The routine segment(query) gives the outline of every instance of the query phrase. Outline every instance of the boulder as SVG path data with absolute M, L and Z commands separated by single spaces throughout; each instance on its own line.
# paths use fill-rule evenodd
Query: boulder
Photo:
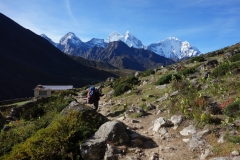
M 196 133 L 196 130 L 194 126 L 193 125 L 189 125 L 189 126 L 185 128 L 181 131 L 180 132 L 181 135 L 186 136 L 191 135 Z
M 195 135 L 198 140 L 203 139 L 201 138 L 207 135 L 210 134 L 211 131 L 208 129 L 204 130 L 199 132 Z
M 66 115 L 70 112 L 75 111 L 82 112 L 90 110 L 90 108 L 87 108 L 75 101 L 72 101 L 71 103 L 62 110 L 61 114 L 65 116 Z
M 204 67 L 209 69 L 212 68 L 216 67 L 218 65 L 218 61 L 214 59 L 215 60 L 210 60 L 205 63 L 204 66 Z
M 106 151 L 104 156 L 104 160 L 117 160 L 118 159 L 116 155 L 119 154 L 121 154 L 121 150 L 120 150 L 115 147 L 111 145 L 107 144 L 107 151 Z
M 102 139 L 93 139 L 95 138 L 87 140 L 82 144 L 80 146 L 80 150 L 82 158 L 88 160 L 102 160 L 105 154 L 106 148 L 106 144 L 104 140 Z
M 179 94 L 179 91 L 175 91 L 171 93 L 170 96 L 171 97 L 175 96 Z
M 180 124 L 182 122 L 183 118 L 183 116 L 181 115 L 173 115 L 170 120 L 175 126 Z
M 119 144 L 127 143 L 129 142 L 129 138 L 127 133 L 126 130 L 127 130 L 125 124 L 121 122 L 117 121 L 109 121 L 100 126 L 99 130 L 93 135 L 93 137 L 87 140 L 83 143 L 80 145 L 80 149 L 81 155 L 83 158 L 83 159 L 92 160 L 99 160 L 104 158 L 105 151 L 107 155 L 105 157 L 112 157 L 111 154 L 112 153 L 106 152 L 106 144 L 106 143 Z
M 100 126 L 99 130 L 95 133 L 94 137 L 100 139 L 104 139 L 106 141 L 110 141 L 114 143 L 121 142 L 121 143 L 125 143 L 129 142 L 129 138 L 127 133 L 126 132 L 127 129 L 126 128 L 125 124 L 119 121 L 109 121 Z
M 163 117 L 161 117 L 157 119 L 154 121 L 153 131 L 158 132 L 161 127 L 169 127 L 173 126 L 173 123 L 165 118 Z

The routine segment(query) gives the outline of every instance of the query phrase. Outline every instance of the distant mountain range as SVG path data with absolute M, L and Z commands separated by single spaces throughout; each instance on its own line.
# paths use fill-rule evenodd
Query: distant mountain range
M 175 61 L 177 61 L 188 58 L 189 57 L 197 56 L 202 53 L 197 49 L 197 47 L 192 46 L 189 42 L 185 41 L 183 42 L 174 37 L 170 37 L 157 43 L 151 43 L 150 45 L 144 46 L 141 41 L 128 31 L 127 31 L 125 35 L 121 35 L 120 33 L 116 32 L 112 32 L 105 40 L 103 39 L 94 38 L 87 42 L 82 42 L 74 33 L 70 32 L 60 39 L 59 43 L 55 43 L 49 38 L 46 35 L 42 34 L 41 36 L 46 39 L 55 46 L 65 53 L 71 55 L 78 56 L 82 56 L 93 47 L 99 47 L 106 48 L 109 43 L 117 41 L 121 41 L 128 45 L 129 47 L 137 49 L 142 49 L 151 51 L 166 58 L 170 58 Z
M 75 34 L 70 32 L 60 39 L 58 44 L 55 43 L 49 38 L 45 35 L 40 35 L 47 40 L 52 44 L 68 55 L 76 57 L 79 56 L 85 58 L 89 60 L 102 61 L 108 63 L 113 66 L 120 69 L 126 69 L 142 71 L 168 65 L 176 62 L 170 59 L 159 55 L 149 50 L 142 48 L 136 48 L 136 45 L 142 42 L 138 41 L 129 33 L 127 37 L 126 42 L 120 41 L 115 41 L 114 35 L 110 36 L 107 40 L 93 38 L 89 41 L 85 43 L 80 40 Z M 134 44 L 135 47 L 129 47 L 132 43 L 131 44 L 129 39 L 133 40 L 131 42 L 139 42 Z

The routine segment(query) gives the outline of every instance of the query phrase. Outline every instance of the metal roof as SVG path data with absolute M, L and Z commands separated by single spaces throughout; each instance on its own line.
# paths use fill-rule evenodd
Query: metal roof
M 35 90 L 64 90 L 73 89 L 73 85 L 40 85 L 36 86 Z

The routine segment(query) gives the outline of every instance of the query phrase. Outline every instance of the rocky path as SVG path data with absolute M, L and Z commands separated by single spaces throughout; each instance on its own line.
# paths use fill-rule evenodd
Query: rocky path
M 111 113 L 111 107 L 116 104 L 111 101 L 104 95 L 99 102 L 99 107 L 98 112 L 105 116 L 110 120 L 117 120 L 123 122 L 128 128 L 136 133 L 140 138 L 140 142 L 131 145 L 127 147 L 126 155 L 122 155 L 117 159 L 128 160 L 191 160 L 198 159 L 202 160 L 209 159 L 208 157 L 213 157 L 211 150 L 211 146 L 206 142 L 205 138 L 210 132 L 208 129 L 204 130 L 197 130 L 187 121 L 183 121 L 183 123 L 176 125 L 178 123 L 183 120 L 181 116 L 176 115 L 178 122 L 173 118 L 171 123 L 177 123 L 174 125 L 166 125 L 158 126 L 158 125 L 166 122 L 162 122 L 163 118 L 170 119 L 168 112 L 166 111 L 159 112 L 157 109 L 149 110 L 147 115 L 140 118 L 132 118 L 126 117 L 121 114 L 114 117 Z M 82 103 L 86 102 L 85 96 L 78 98 L 78 102 Z M 93 106 L 88 104 L 86 105 Z M 159 122 L 157 123 L 157 119 Z

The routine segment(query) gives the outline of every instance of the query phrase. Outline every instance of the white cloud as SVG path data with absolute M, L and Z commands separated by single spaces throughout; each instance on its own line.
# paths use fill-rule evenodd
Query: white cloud
M 69 13 L 69 15 L 73 21 L 76 25 L 77 26 L 79 26 L 78 22 L 74 16 L 71 9 L 71 5 L 69 0 L 65 0 L 67 12 Z

